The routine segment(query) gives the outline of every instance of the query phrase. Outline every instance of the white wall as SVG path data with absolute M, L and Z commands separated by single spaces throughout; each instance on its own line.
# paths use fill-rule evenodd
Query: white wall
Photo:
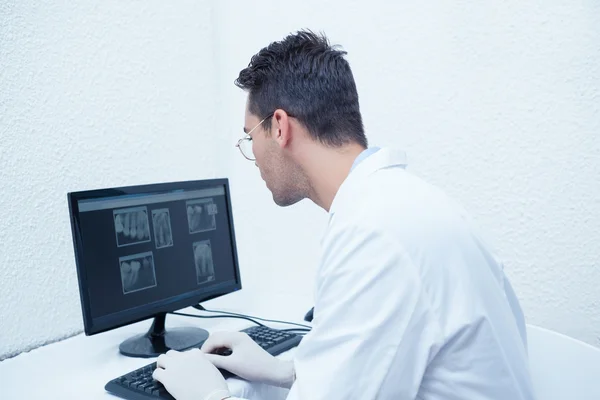
M 326 32 L 332 42 L 344 45 L 355 76 L 370 144 L 401 147 L 408 152 L 410 171 L 445 189 L 470 210 L 505 262 L 507 274 L 515 286 L 529 322 L 548 327 L 598 346 L 600 331 L 600 97 L 600 2 L 514 1 L 490 3 L 474 1 L 429 3 L 378 1 L 305 1 L 292 7 L 287 2 L 267 1 L 240 2 L 219 0 L 217 19 L 221 72 L 220 91 L 224 98 L 221 111 L 233 124 L 224 127 L 232 141 L 240 137 L 245 96 L 231 83 L 253 54 L 268 43 L 302 27 Z M 247 280 L 267 279 L 284 283 L 281 290 L 305 293 L 312 290 L 312 277 L 325 215 L 309 202 L 287 209 L 278 209 L 272 202 L 254 166 L 239 155 L 233 159 L 232 178 L 240 206 L 237 220 L 240 252 Z
M 365 123 L 371 144 L 402 147 L 408 152 L 410 170 L 447 190 L 471 211 L 501 255 L 530 321 L 597 345 L 600 332 L 600 252 L 596 244 L 600 241 L 600 109 L 600 4 L 508 1 L 495 6 L 474 1 L 429 4 L 380 1 L 287 2 L 222 0 L 178 3 L 104 1 L 95 5 L 64 3 L 41 8 L 32 1 L 9 0 L 0 6 L 0 133 L 0 184 L 4 217 L 0 222 L 0 322 L 0 358 L 79 331 L 82 325 L 65 192 L 88 188 L 227 175 L 231 179 L 240 265 L 245 290 L 265 285 L 290 294 L 309 294 L 326 214 L 307 200 L 286 210 L 275 206 L 255 167 L 239 155 L 233 146 L 241 134 L 245 96 L 232 82 L 258 49 L 302 27 L 323 31 L 347 50 L 358 86 Z
M 4 0 L 0 6 L 0 206 L 3 215 L 0 221 L 0 359 L 41 344 L 82 331 L 82 321 L 66 197 L 68 191 L 175 180 L 200 179 L 227 175 L 228 164 L 221 159 L 223 137 L 219 135 L 215 113 L 215 62 L 213 42 L 212 5 L 209 1 L 180 1 L 177 8 L 161 0 L 131 2 L 108 0 L 97 2 L 54 1 L 47 5 L 31 0 Z

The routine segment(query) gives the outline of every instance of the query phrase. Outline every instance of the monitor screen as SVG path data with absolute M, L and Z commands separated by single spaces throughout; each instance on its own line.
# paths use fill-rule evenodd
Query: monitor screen
M 228 182 L 227 178 L 207 180 L 166 183 L 95 190 L 69 193 L 69 203 L 85 330 L 86 334 L 93 334 L 195 304 L 237 290 L 241 288 Z

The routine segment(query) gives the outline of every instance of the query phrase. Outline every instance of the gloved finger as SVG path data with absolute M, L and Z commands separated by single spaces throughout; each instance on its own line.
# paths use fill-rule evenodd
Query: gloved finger
M 164 381 L 168 381 L 168 375 L 164 369 L 160 368 L 156 368 L 153 373 L 152 375 L 153 379 L 154 379 L 160 382 L 164 385 L 167 386 L 166 382 Z
M 227 347 L 228 348 L 233 349 L 236 343 L 238 343 L 240 339 L 239 332 L 217 332 L 209 336 L 200 349 L 206 353 L 210 353 L 219 348 Z
M 206 354 L 205 356 L 215 367 L 229 370 L 229 367 L 231 367 L 233 359 L 229 356 L 222 356 L 214 354 Z
M 170 360 L 171 361 L 173 359 L 172 356 L 168 356 L 165 354 L 161 354 L 157 359 L 157 367 L 162 368 L 167 368 Z
M 179 352 L 176 350 L 171 349 L 171 350 L 168 351 L 164 354 L 170 357 L 173 356 L 177 356 Z

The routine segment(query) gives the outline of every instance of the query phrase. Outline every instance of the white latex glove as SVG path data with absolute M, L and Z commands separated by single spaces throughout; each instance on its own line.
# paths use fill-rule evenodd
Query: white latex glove
M 157 360 L 157 367 L 153 374 L 153 378 L 162 383 L 170 394 L 177 400 L 222 400 L 230 397 L 228 387 L 222 375 L 212 363 L 208 360 L 203 352 L 198 349 L 191 350 L 182 352 L 171 350 L 166 353 L 159 356 Z
M 231 349 L 232 354 L 225 356 L 213 354 L 206 354 L 207 358 L 217 367 L 227 370 L 248 381 L 259 382 L 279 387 L 290 388 L 294 381 L 294 366 L 292 361 L 286 361 L 278 359 L 271 355 L 250 338 L 246 333 L 240 332 L 217 332 L 209 336 L 200 350 L 206 353 L 210 353 L 225 348 Z

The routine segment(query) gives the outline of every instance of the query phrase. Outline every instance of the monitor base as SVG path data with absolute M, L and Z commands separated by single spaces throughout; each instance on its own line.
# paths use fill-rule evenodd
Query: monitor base
M 152 325 L 147 333 L 132 337 L 122 342 L 119 347 L 120 353 L 126 356 L 133 357 L 141 357 L 145 358 L 154 357 L 165 353 L 171 349 L 181 351 L 193 348 L 199 348 L 209 336 L 209 332 L 201 328 L 187 327 L 172 328 L 167 331 L 165 328 L 165 322 L 166 314 L 163 313 L 156 316 Z

